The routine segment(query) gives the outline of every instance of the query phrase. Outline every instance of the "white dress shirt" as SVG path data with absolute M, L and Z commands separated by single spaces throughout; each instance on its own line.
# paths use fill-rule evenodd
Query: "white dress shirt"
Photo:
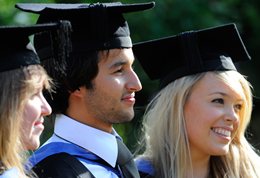
M 114 129 L 112 134 L 108 133 L 89 126 L 72 119 L 67 116 L 63 115 L 58 115 L 55 120 L 54 133 L 53 135 L 43 146 L 47 145 L 48 143 L 57 142 L 63 142 L 77 145 L 87 150 L 88 151 L 93 153 L 101 158 L 114 168 L 115 168 L 118 153 L 117 140 L 118 135 Z M 113 172 L 101 166 L 85 163 L 87 162 L 80 161 L 95 177 L 100 178 L 117 178 L 118 176 Z

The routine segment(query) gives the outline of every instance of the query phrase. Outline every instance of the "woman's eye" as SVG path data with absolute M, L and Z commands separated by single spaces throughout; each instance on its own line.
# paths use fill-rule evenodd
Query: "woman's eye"
M 34 92 L 31 96 L 31 99 L 39 95 L 39 93 L 37 91 L 35 94 Z
M 211 101 L 214 103 L 224 104 L 224 100 L 222 98 L 218 98 Z
M 234 107 L 235 110 L 240 111 L 242 109 L 242 105 L 240 104 L 236 104 Z
M 37 90 L 33 93 L 32 94 L 30 98 L 32 99 L 39 96 L 43 94 L 42 91 L 43 90 Z

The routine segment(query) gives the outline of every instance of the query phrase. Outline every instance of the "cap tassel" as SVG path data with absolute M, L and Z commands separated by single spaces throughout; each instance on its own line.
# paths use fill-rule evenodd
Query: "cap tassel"
M 59 74 L 64 77 L 66 77 L 67 73 L 66 71 L 67 67 L 67 61 L 69 58 L 72 51 L 71 36 L 72 29 L 71 25 L 69 21 L 60 21 L 58 25 L 59 26 L 57 30 L 51 33 L 52 46 L 54 54 L 54 58 L 52 60 L 48 60 L 49 65 L 52 65 L 49 67 L 52 67 L 56 72 L 53 73 Z
M 197 33 L 193 31 L 188 31 L 180 34 L 181 44 L 182 49 L 182 53 L 186 62 L 186 66 L 187 66 L 190 73 L 194 73 L 198 72 L 202 70 L 203 63 L 201 57 L 198 46 L 197 35 Z

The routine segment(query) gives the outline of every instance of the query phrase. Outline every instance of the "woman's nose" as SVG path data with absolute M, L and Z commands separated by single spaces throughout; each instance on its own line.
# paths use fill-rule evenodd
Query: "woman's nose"
M 45 98 L 46 97 L 42 96 L 42 114 L 43 116 L 47 116 L 51 114 L 52 110 L 51 106 L 49 104 Z
M 239 121 L 239 114 L 237 110 L 236 112 L 236 109 L 232 106 L 233 107 L 228 107 L 226 110 L 225 120 L 229 122 L 235 122 Z

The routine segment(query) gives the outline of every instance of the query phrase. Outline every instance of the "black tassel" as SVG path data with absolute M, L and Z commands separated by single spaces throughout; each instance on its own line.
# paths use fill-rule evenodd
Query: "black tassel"
M 52 60 L 48 62 L 50 66 L 49 67 L 53 68 L 54 72 L 52 72 L 53 74 L 60 75 L 60 77 L 65 77 L 66 79 L 67 74 L 66 69 L 67 71 L 67 64 L 70 57 L 71 51 L 72 53 L 71 35 L 72 29 L 71 25 L 69 21 L 60 21 L 58 24 L 58 28 L 51 33 L 52 48 L 53 52 L 54 55 Z

